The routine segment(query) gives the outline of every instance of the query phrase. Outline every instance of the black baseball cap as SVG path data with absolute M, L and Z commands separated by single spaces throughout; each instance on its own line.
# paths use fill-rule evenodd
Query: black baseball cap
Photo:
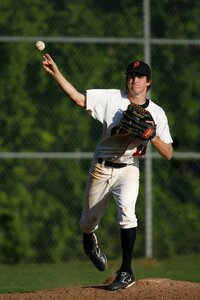
M 137 74 L 149 77 L 151 77 L 151 70 L 148 64 L 142 61 L 133 61 L 133 62 L 129 64 L 127 68 L 126 75 L 134 73 Z

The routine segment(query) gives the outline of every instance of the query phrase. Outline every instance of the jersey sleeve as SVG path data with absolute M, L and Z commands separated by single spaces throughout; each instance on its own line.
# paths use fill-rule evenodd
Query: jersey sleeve
M 170 132 L 169 128 L 168 121 L 167 117 L 165 113 L 161 108 L 158 115 L 157 113 L 156 119 L 155 117 L 155 122 L 157 126 L 156 131 L 157 136 L 165 143 L 173 143 L 173 141 Z
M 86 90 L 86 111 L 95 119 L 96 119 L 102 123 L 103 123 L 104 118 L 104 114 L 107 103 L 108 94 L 108 90 L 96 89 Z

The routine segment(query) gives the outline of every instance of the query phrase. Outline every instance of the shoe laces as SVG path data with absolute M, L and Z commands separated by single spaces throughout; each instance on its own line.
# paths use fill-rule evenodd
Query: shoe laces
M 121 279 L 123 279 L 127 276 L 132 276 L 131 272 L 129 273 L 130 272 L 121 271 L 117 271 L 116 275 L 116 279 L 114 280 L 119 281 Z

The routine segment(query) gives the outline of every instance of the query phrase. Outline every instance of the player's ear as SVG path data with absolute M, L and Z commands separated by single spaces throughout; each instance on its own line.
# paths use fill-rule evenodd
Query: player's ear
M 148 78 L 146 85 L 148 88 L 151 84 L 153 82 L 149 79 Z
M 147 77 L 147 84 L 146 82 L 147 91 L 151 88 L 152 82 L 152 80 L 151 79 Z
M 146 82 L 147 91 L 151 88 L 152 82 L 152 80 L 151 79 L 147 77 L 147 84 Z

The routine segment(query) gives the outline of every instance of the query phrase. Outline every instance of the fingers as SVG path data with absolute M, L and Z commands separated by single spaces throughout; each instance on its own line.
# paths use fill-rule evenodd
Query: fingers
M 47 53 L 43 55 L 43 58 L 42 65 L 46 72 L 51 74 L 52 75 L 56 73 L 57 69 L 57 67 L 55 63 L 51 57 L 48 53 Z
M 46 53 L 47 54 L 43 55 L 43 60 L 44 58 L 43 63 L 47 64 L 48 63 L 52 64 L 53 62 L 53 61 L 50 55 Z
M 47 53 L 43 55 L 43 59 L 44 58 L 48 60 L 52 60 L 51 56 Z
M 52 59 L 49 54 L 45 54 L 44 56 L 43 54 L 43 61 L 42 62 L 43 66 L 53 66 L 54 63 Z

